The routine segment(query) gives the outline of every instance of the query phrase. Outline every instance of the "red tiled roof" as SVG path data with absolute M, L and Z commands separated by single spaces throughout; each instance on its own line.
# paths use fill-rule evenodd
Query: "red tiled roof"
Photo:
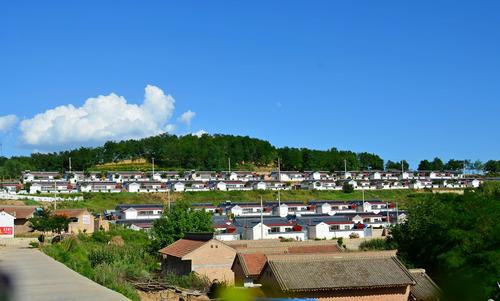
M 160 250 L 158 251 L 162 254 L 177 257 L 182 257 L 190 253 L 200 247 L 207 242 L 205 241 L 201 241 L 185 239 L 181 239 Z
M 88 212 L 86 209 L 59 209 L 54 211 L 54 215 L 70 217 L 75 217 L 85 213 Z
M 239 258 L 246 275 L 251 276 L 259 276 L 264 266 L 267 261 L 266 255 L 262 253 L 252 253 L 248 254 L 239 254 Z

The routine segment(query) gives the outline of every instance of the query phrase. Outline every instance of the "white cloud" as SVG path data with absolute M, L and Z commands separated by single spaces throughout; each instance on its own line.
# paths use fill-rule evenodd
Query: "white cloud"
M 190 110 L 189 110 L 185 112 L 180 116 L 179 121 L 183 122 L 184 123 L 189 127 L 191 124 L 192 119 L 196 116 L 196 113 Z
M 175 99 L 170 95 L 165 95 L 161 89 L 155 86 L 148 85 L 145 89 L 144 102 L 140 105 L 129 103 L 125 98 L 114 93 L 105 96 L 101 95 L 94 98 L 88 98 L 81 107 L 76 107 L 71 104 L 57 107 L 36 115 L 32 118 L 20 122 L 21 141 L 27 145 L 50 149 L 78 145 L 92 145 L 111 140 L 136 139 L 175 130 L 174 125 L 168 123 L 173 114 Z
M 0 132 L 6 132 L 8 131 L 16 125 L 18 121 L 18 119 L 16 115 L 6 115 L 4 116 L 0 116 Z
M 199 137 L 203 136 L 204 134 L 208 134 L 208 132 L 204 130 L 200 130 L 198 131 L 191 134 L 191 135 Z

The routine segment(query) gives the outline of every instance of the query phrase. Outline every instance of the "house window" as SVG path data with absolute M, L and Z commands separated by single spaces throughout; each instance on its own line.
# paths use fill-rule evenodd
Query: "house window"
M 330 231 L 340 230 L 338 229 L 340 229 L 339 225 L 330 225 Z

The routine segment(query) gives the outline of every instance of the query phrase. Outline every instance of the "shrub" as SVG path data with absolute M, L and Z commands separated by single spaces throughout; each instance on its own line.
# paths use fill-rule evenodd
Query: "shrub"
M 364 251 L 371 250 L 389 250 L 396 249 L 396 246 L 390 241 L 387 239 L 378 238 L 374 239 L 368 240 L 362 242 L 359 247 L 359 249 Z

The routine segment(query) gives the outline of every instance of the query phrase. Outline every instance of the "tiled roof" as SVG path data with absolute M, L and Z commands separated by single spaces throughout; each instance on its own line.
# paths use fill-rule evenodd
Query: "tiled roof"
M 266 255 L 262 253 L 238 253 L 238 259 L 241 265 L 246 276 L 254 277 L 259 276 L 261 272 L 266 262 L 267 262 Z
M 206 241 L 202 241 L 185 239 L 181 239 L 160 250 L 158 251 L 162 254 L 176 257 L 180 257 L 180 258 L 190 253 L 200 247 L 206 243 Z
M 413 278 L 399 260 L 395 257 L 372 257 L 346 256 L 314 258 L 316 255 L 302 255 L 288 261 L 288 256 L 277 259 L 269 259 L 268 264 L 282 291 L 297 291 L 330 290 L 361 288 L 394 287 L 405 286 L 414 284 Z
M 425 270 L 421 269 L 410 269 L 410 273 L 415 280 L 416 284 L 412 286 L 410 292 L 411 300 L 420 301 L 436 301 L 440 299 L 441 292 L 439 288 L 429 276 L 425 272 Z
M 36 207 L 30 206 L 0 206 L 0 211 L 4 211 L 9 214 L 13 216 L 17 219 L 25 219 L 30 218 L 32 217 L 34 212 L 35 212 Z
M 78 216 L 87 212 L 89 212 L 85 209 L 58 209 L 54 211 L 55 216 L 56 215 L 69 217 L 73 217 Z

